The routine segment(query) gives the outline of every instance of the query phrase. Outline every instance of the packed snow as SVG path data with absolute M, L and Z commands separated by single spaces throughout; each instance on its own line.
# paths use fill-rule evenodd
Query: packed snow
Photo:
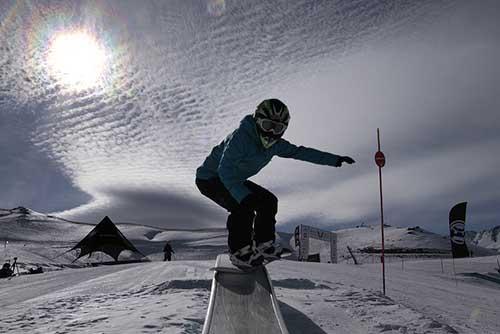
M 18 257 L 19 273 L 26 273 L 30 267 L 41 266 L 45 270 L 43 274 L 17 276 L 0 280 L 0 333 L 201 333 L 208 304 L 213 273 L 209 269 L 214 263 L 216 255 L 225 251 L 224 230 L 174 231 L 162 231 L 148 226 L 117 224 L 124 234 L 142 251 L 146 253 L 152 262 L 91 267 L 85 262 L 96 261 L 99 257 L 73 262 L 76 254 L 70 253 L 57 257 L 86 235 L 92 227 L 31 212 L 26 213 L 4 210 L 0 219 L 1 236 L 20 236 L 15 229 L 22 229 L 24 239 L 2 240 L 1 262 Z M 355 265 L 346 262 L 337 264 L 299 262 L 287 260 L 271 263 L 268 267 L 289 333 L 498 333 L 500 326 L 500 311 L 498 304 L 500 293 L 500 276 L 496 256 L 460 259 L 440 258 L 421 260 L 415 259 L 389 262 L 386 266 L 386 296 L 382 292 L 381 267 L 379 263 Z M 339 239 L 359 249 L 374 243 L 379 230 L 363 227 L 338 231 Z M 162 250 L 165 240 L 170 240 L 175 250 L 175 261 L 162 263 Z M 436 247 L 438 238 L 425 231 L 430 236 L 410 246 L 415 248 Z M 55 240 L 49 240 L 55 228 L 60 230 Z M 395 228 L 388 238 L 404 230 Z M 65 242 L 59 239 L 64 233 L 70 242 Z M 39 229 L 42 222 L 50 226 Z M 42 242 L 35 242 L 37 235 Z

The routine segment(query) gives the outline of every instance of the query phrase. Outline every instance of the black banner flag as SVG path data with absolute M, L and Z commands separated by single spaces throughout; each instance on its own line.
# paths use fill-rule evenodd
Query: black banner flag
M 450 211 L 449 218 L 450 238 L 451 242 L 453 258 L 459 258 L 468 257 L 469 255 L 468 249 L 465 240 L 465 226 L 466 208 L 467 202 L 457 203 Z

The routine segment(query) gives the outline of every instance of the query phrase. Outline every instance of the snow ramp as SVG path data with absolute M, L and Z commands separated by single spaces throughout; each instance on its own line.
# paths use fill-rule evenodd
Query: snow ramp
M 288 334 L 274 291 L 271 280 L 264 265 L 251 273 L 244 273 L 232 265 L 227 254 L 217 256 L 212 285 L 209 305 L 202 334 L 254 334 L 275 333 Z

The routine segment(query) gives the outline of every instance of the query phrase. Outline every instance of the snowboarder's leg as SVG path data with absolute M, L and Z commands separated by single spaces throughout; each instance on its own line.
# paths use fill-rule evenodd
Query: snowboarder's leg
M 276 196 L 268 190 L 250 181 L 246 181 L 245 184 L 259 199 L 260 203 L 256 211 L 256 215 L 254 223 L 254 241 L 258 244 L 272 240 L 273 242 L 275 239 L 275 227 L 276 221 L 275 217 L 278 209 L 278 200 Z
M 263 256 L 256 252 L 253 246 L 252 238 L 253 230 L 252 226 L 255 215 L 253 211 L 246 209 L 241 206 L 229 215 L 227 223 L 228 233 L 229 231 L 228 239 L 228 243 L 231 255 L 230 254 L 230 259 L 233 264 L 243 269 L 247 268 L 248 269 L 261 264 L 264 260 Z
M 233 252 L 251 243 L 252 227 L 252 222 L 254 217 L 254 213 L 245 209 L 236 201 L 225 187 L 219 178 L 212 178 L 214 179 L 206 180 L 196 179 L 196 184 L 202 194 L 206 196 L 228 211 L 230 213 L 227 219 L 227 223 L 226 225 L 229 232 L 228 243 L 230 251 Z
M 215 178 L 207 180 L 196 179 L 196 184 L 201 193 L 228 211 L 231 212 L 235 210 L 239 207 L 239 203 L 234 199 L 230 193 L 225 187 L 222 182 L 219 178 Z
M 231 261 L 236 265 L 244 267 L 248 267 L 262 263 L 262 257 L 255 253 L 252 241 L 254 212 L 244 208 L 236 201 L 218 178 L 207 180 L 196 179 L 196 184 L 202 194 L 206 196 L 230 212 L 227 220 L 228 238 L 228 245 L 231 255 Z
M 226 209 L 230 213 L 227 219 L 226 225 L 229 232 L 228 241 L 228 245 L 231 252 L 233 252 L 251 243 L 253 213 L 246 210 L 235 200 L 219 178 L 215 178 L 207 180 L 196 179 L 196 184 L 202 194 L 209 198 L 222 207 Z
M 240 207 L 232 212 L 228 217 L 227 222 L 227 228 L 229 233 L 228 240 L 228 244 L 230 252 L 232 253 L 248 245 L 252 245 L 252 238 L 253 230 L 252 226 L 253 222 L 255 216 L 253 212 L 244 209 Z
M 276 196 L 268 190 L 250 181 L 246 181 L 245 185 L 259 198 L 260 202 L 256 210 L 256 217 L 254 223 L 254 231 L 255 251 L 259 254 L 263 256 L 265 263 L 280 259 L 283 249 L 281 244 L 275 242 L 275 227 L 276 221 L 275 217 L 278 209 L 278 200 Z

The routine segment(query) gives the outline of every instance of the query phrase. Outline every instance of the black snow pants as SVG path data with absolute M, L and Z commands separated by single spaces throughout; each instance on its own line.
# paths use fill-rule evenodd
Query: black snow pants
M 278 200 L 276 196 L 266 189 L 250 181 L 246 180 L 244 184 L 256 197 L 259 201 L 258 209 L 254 211 L 244 207 L 234 199 L 230 193 L 225 187 L 219 178 L 214 178 L 206 180 L 196 178 L 196 184 L 201 193 L 225 209 L 230 213 L 227 219 L 227 228 L 229 233 L 228 240 L 229 251 L 233 252 L 247 245 L 251 245 L 253 239 L 258 243 L 264 242 L 275 239 L 275 227 L 278 204 Z

